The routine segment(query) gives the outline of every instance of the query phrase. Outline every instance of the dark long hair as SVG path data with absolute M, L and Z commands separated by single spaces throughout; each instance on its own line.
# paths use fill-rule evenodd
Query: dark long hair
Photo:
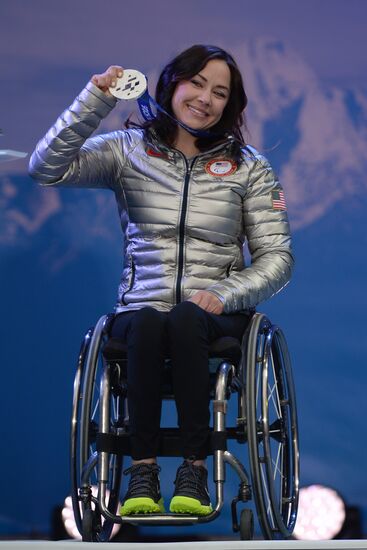
M 243 112 L 247 104 L 247 98 L 244 88 L 241 74 L 235 61 L 229 53 L 219 47 L 207 45 L 195 45 L 181 53 L 166 65 L 161 73 L 157 84 L 155 97 L 158 104 L 170 114 L 174 116 L 172 109 L 172 98 L 178 82 L 188 80 L 200 72 L 210 60 L 217 59 L 225 61 L 229 68 L 231 76 L 230 92 L 229 97 L 221 118 L 215 125 L 207 130 L 213 133 L 213 137 L 197 138 L 196 145 L 200 151 L 205 151 L 218 142 L 225 140 L 228 135 L 232 135 L 237 143 L 237 148 L 246 145 L 241 130 L 244 120 Z M 160 139 L 169 146 L 172 146 L 175 140 L 177 131 L 177 124 L 164 114 L 158 111 L 156 119 L 139 126 L 129 120 L 125 123 L 127 127 L 141 127 L 154 130 Z

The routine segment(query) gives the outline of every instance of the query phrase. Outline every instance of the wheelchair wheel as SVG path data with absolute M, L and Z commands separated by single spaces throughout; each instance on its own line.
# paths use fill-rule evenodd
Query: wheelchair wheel
M 75 379 L 71 428 L 71 463 L 72 499 L 75 521 L 83 540 L 99 542 L 108 541 L 111 535 L 114 523 L 101 517 L 98 507 L 98 457 L 96 447 L 96 437 L 99 430 L 100 400 L 100 392 L 99 381 L 102 375 L 103 365 L 100 349 L 104 336 L 105 316 L 100 319 L 94 330 L 87 333 L 81 347 Z M 122 472 L 122 457 L 112 454 L 109 458 L 109 479 L 107 487 L 107 509 L 115 515 L 118 506 Z M 110 431 L 114 431 L 119 423 L 121 418 L 123 404 L 119 396 L 111 392 L 110 403 Z
M 258 313 L 254 317 L 248 341 L 246 386 L 247 400 L 247 429 L 250 465 L 254 497 L 260 525 L 265 539 L 289 538 L 293 531 L 297 515 L 299 484 L 299 467 L 298 430 L 295 393 L 289 355 L 285 339 L 280 329 L 272 325 L 264 315 Z

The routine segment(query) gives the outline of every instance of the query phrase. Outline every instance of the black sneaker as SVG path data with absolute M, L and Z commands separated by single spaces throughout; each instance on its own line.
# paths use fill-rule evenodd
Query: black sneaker
M 132 466 L 124 471 L 124 475 L 131 474 L 128 489 L 122 505 L 120 509 L 120 515 L 124 516 L 132 514 L 161 513 L 165 512 L 163 500 L 160 492 L 159 475 L 161 468 L 156 464 L 141 463 Z
M 207 471 L 205 467 L 201 466 L 195 466 L 192 462 L 185 460 L 183 464 L 178 468 L 175 481 L 175 488 L 174 495 L 170 504 L 170 511 L 174 513 L 184 514 L 207 515 L 212 512 L 212 508 L 207 486 Z

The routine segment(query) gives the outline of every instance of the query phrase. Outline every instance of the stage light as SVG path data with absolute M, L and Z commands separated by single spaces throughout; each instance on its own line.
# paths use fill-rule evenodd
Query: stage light
M 72 538 L 77 540 L 81 540 L 82 538 L 78 530 L 74 519 L 74 515 L 72 505 L 72 500 L 70 496 L 65 499 L 63 508 L 61 514 L 64 527 L 68 535 Z M 112 539 L 117 533 L 120 530 L 121 524 L 114 524 L 111 536 Z M 92 486 L 92 493 L 96 498 L 98 490 L 97 486 Z M 106 499 L 108 500 L 109 496 L 109 492 L 107 489 Z M 120 502 L 118 507 L 120 507 Z
M 346 507 L 344 502 L 340 495 L 334 489 L 319 485 L 312 485 L 300 489 L 299 498 L 299 503 L 297 519 L 293 535 L 296 538 L 302 540 L 328 540 L 333 538 L 339 534 L 342 529 L 346 516 Z

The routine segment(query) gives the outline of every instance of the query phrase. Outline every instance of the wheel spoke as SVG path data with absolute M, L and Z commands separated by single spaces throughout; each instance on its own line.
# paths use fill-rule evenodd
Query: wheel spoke
M 99 408 L 99 398 L 98 398 L 95 404 L 93 411 L 91 415 L 91 420 L 94 420 L 96 418 L 97 412 Z
M 267 502 L 267 514 L 269 518 L 270 518 L 272 523 L 272 527 L 276 526 L 275 525 L 271 506 L 271 501 L 268 490 L 268 485 L 265 473 L 264 472 L 264 465 L 262 465 L 260 470 L 261 472 L 262 481 L 262 485 L 265 491 L 265 494 Z
M 271 398 L 278 416 L 278 418 L 282 418 L 281 408 L 280 403 L 279 390 L 277 380 L 277 375 L 274 368 L 274 360 L 273 353 L 272 350 L 270 354 L 271 358 L 271 365 L 274 383 L 273 388 L 270 387 L 269 383 L 268 388 L 270 392 L 269 398 Z M 276 394 L 276 402 L 275 400 L 274 395 L 274 391 Z
M 269 383 L 268 384 L 268 393 L 269 391 L 268 400 L 268 405 L 271 401 L 273 404 L 275 409 L 278 416 L 278 418 L 282 418 L 279 401 L 279 396 L 277 401 L 277 403 L 274 397 L 274 392 L 278 393 L 277 390 L 277 385 L 275 382 L 272 389 Z
M 277 471 L 280 475 L 281 479 L 284 477 L 282 472 L 279 468 L 278 464 L 282 453 L 282 449 L 283 445 L 280 443 L 278 446 L 277 457 L 275 463 L 273 459 L 272 458 L 272 462 L 274 467 L 274 474 L 273 476 L 274 482 L 276 477 Z

